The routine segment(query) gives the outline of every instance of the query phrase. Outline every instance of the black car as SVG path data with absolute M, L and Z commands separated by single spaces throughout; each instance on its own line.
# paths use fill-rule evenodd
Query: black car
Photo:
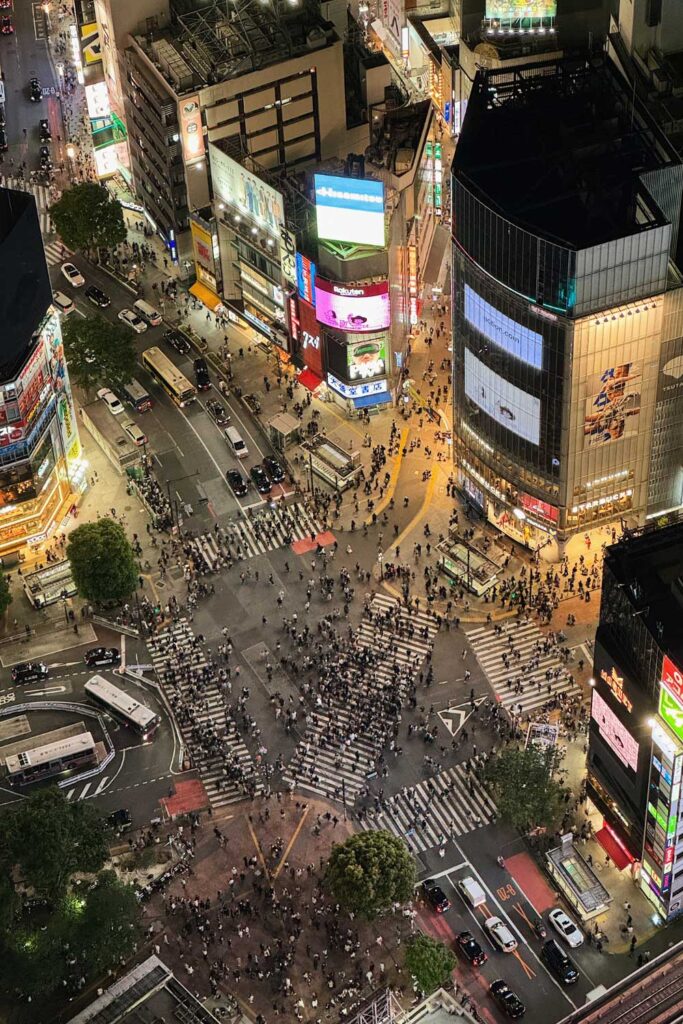
M 199 390 L 207 390 L 211 388 L 211 383 L 209 375 L 208 365 L 203 357 L 196 358 L 193 363 L 196 385 Z
M 226 473 L 226 478 L 235 495 L 238 496 L 243 496 L 247 494 L 249 489 L 249 482 L 247 478 L 243 477 L 240 472 L 234 469 L 229 469 Z
M 46 678 L 49 674 L 49 669 L 43 662 L 24 662 L 16 664 L 11 671 L 12 680 L 19 683 L 30 682 Z
M 42 146 L 40 153 L 40 166 L 42 170 L 51 170 L 53 166 L 51 158 L 50 153 L 47 146 Z
M 475 966 L 479 966 L 487 962 L 488 958 L 486 953 L 471 933 L 467 931 L 463 931 L 458 935 L 457 940 L 458 947 L 469 962 Z
M 120 655 L 119 650 L 115 648 L 96 647 L 85 651 L 84 660 L 88 666 L 113 665 L 120 663 Z
M 565 984 L 572 984 L 578 981 L 579 973 L 572 961 L 555 939 L 550 939 L 542 945 L 541 954 L 541 958 L 555 975 Z
M 426 879 L 422 884 L 422 892 L 427 902 L 435 909 L 437 913 L 443 913 L 447 911 L 451 905 L 449 900 L 441 888 L 435 880 L 431 879 Z
M 127 809 L 122 808 L 107 816 L 106 821 L 111 828 L 119 834 L 131 827 L 132 823 L 132 817 L 130 813 Z
M 223 405 L 218 400 L 211 399 L 206 402 L 206 409 L 213 420 L 220 426 L 224 426 L 230 423 L 230 416 Z
M 39 123 L 39 127 L 40 141 L 44 143 L 52 141 L 52 137 L 48 119 L 41 119 Z
M 30 97 L 31 102 L 41 102 L 43 97 L 42 86 L 37 78 L 32 78 L 29 83 Z
M 84 292 L 89 301 L 100 308 L 106 308 L 110 305 L 111 301 L 108 295 L 101 289 L 91 284 Z
M 263 460 L 263 465 L 269 476 L 274 483 L 281 483 L 285 478 L 285 472 L 282 466 L 273 457 L 266 456 Z
M 176 330 L 168 330 L 163 335 L 163 340 L 173 347 L 178 352 L 183 355 L 188 354 L 191 350 L 191 345 L 188 339 L 180 332 Z
M 5 153 L 8 149 L 8 143 L 7 136 L 6 132 L 4 128 L 0 128 L 0 151 Z
M 250 470 L 250 474 L 258 492 L 263 495 L 269 494 L 272 488 L 272 483 L 267 474 L 261 465 L 256 465 Z
M 0 23 L 0 31 L 6 35 L 13 34 L 14 29 L 11 17 L 7 16 L 3 16 Z
M 512 1019 L 518 1019 L 524 1016 L 525 1012 L 525 1005 L 521 1002 L 517 996 L 504 981 L 499 979 L 491 983 L 489 991 L 493 999 L 506 1015 Z

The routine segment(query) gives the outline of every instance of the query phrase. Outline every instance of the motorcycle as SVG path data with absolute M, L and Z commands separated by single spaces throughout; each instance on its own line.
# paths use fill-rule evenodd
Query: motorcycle
M 534 932 L 539 939 L 546 939 L 547 933 L 543 920 L 539 917 L 534 923 L 533 928 Z

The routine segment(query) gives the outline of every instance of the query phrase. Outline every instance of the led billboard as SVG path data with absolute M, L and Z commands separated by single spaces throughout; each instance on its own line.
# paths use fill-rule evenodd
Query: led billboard
M 198 94 L 180 100 L 179 107 L 181 135 L 183 153 L 186 164 L 192 164 L 203 158 L 205 151 L 202 120 Z
M 591 716 L 598 726 L 600 734 L 622 763 L 637 773 L 639 744 L 620 721 L 597 690 L 593 690 Z
M 347 365 L 348 377 L 351 381 L 360 380 L 368 380 L 385 374 L 386 366 L 386 353 L 384 336 L 373 339 L 365 339 L 360 342 L 349 344 L 347 348 Z
M 316 276 L 315 283 L 315 302 L 317 319 L 321 323 L 345 332 L 353 333 L 374 332 L 387 329 L 390 325 L 391 317 L 389 286 L 387 281 L 366 285 L 348 285 L 336 284 Z
M 296 258 L 297 287 L 300 298 L 313 305 L 315 304 L 315 288 L 316 266 L 314 263 L 301 253 L 297 252 Z
M 486 20 L 520 21 L 524 22 L 531 21 L 539 21 L 556 17 L 557 9 L 557 0 L 486 0 Z
M 683 704 L 683 675 L 672 660 L 668 656 L 664 656 L 662 671 L 662 685 L 675 697 Z
M 464 386 L 467 397 L 500 425 L 535 445 L 539 445 L 540 433 L 540 400 L 517 387 L 490 369 L 472 354 L 469 349 L 465 349 L 465 365 Z
M 300 346 L 300 352 L 306 366 L 322 380 L 324 375 L 323 367 L 321 329 L 316 319 L 315 310 L 311 304 L 303 299 L 299 299 Z
M 663 686 L 660 688 L 659 711 L 659 715 L 671 731 L 682 744 L 683 742 L 683 706 L 669 690 Z
M 626 437 L 635 436 L 638 430 L 641 402 L 641 375 L 639 367 L 631 362 L 607 368 L 593 379 L 589 393 L 592 397 L 586 398 L 586 409 L 584 423 L 584 437 L 585 447 L 595 447 Z
M 519 324 L 488 303 L 475 291 L 465 283 L 464 290 L 465 301 L 464 306 L 465 317 L 471 325 L 497 346 L 512 355 L 528 363 L 538 369 L 542 369 L 543 357 L 543 336 Z
M 280 236 L 281 230 L 285 223 L 283 201 L 281 194 L 224 153 L 215 144 L 209 143 L 209 150 L 213 189 L 215 197 L 232 209 L 236 209 L 257 224 Z
M 315 190 L 317 230 L 319 240 L 326 240 L 383 247 L 385 243 L 384 188 L 383 182 L 370 179 L 358 179 L 316 174 L 314 186 Z

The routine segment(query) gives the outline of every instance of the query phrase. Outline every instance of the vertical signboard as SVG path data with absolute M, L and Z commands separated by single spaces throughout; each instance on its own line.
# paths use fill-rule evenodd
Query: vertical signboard
M 203 158 L 205 154 L 205 148 L 200 104 L 198 94 L 179 100 L 180 125 L 183 154 L 186 164 L 192 164 Z

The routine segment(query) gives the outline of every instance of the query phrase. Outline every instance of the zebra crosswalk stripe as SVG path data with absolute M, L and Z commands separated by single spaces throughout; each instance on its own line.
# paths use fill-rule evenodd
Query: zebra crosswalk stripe
M 552 647 L 546 652 L 543 646 L 548 639 L 534 623 L 521 620 L 504 622 L 498 633 L 490 626 L 475 628 L 467 633 L 467 638 L 474 651 L 476 657 L 499 701 L 505 708 L 526 714 L 545 705 L 549 699 L 566 693 L 571 698 L 582 695 L 580 687 L 570 679 L 570 672 Z M 509 668 L 504 665 L 503 654 L 508 655 Z M 522 688 L 515 692 L 518 681 Z M 546 672 L 550 673 L 550 678 L 546 678 Z
M 286 546 L 294 540 L 300 540 L 320 533 L 322 527 L 301 502 L 285 506 L 264 523 L 261 530 L 247 517 L 233 520 L 223 528 L 223 541 L 214 533 L 204 533 L 187 541 L 201 566 L 210 571 L 225 558 L 236 560 L 254 557 Z
M 44 243 L 44 248 L 46 259 L 48 266 L 54 266 L 60 264 L 73 255 L 72 251 L 63 246 L 61 242 Z
M 463 765 L 458 765 L 398 793 L 386 802 L 386 808 L 361 820 L 363 830 L 385 830 L 403 839 L 413 853 L 421 853 L 445 843 L 450 836 L 459 837 L 489 823 L 496 814 L 496 807 L 485 788 L 474 775 L 468 775 Z

